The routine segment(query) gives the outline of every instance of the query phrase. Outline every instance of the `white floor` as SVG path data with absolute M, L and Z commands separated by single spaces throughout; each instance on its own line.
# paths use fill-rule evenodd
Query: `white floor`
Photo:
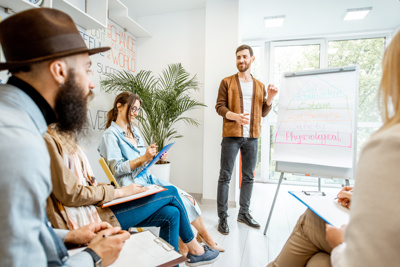
M 263 235 L 265 226 L 277 185 L 275 184 L 267 184 L 255 183 L 254 186 L 251 207 L 251 215 L 261 224 L 261 229 L 253 229 L 237 221 L 238 208 L 231 208 L 228 212 L 229 216 L 228 221 L 230 229 L 230 235 L 222 235 L 217 230 L 218 218 L 216 204 L 201 204 L 204 220 L 208 230 L 216 242 L 227 250 L 220 254 L 218 261 L 211 265 L 206 266 L 221 267 L 256 267 L 265 266 L 277 256 L 287 239 L 297 221 L 298 217 L 305 211 L 305 206 L 288 193 L 288 191 L 315 190 L 318 188 L 313 187 L 286 185 L 282 185 L 275 206 L 267 234 Z M 322 191 L 331 192 L 338 192 L 340 189 L 330 188 L 323 188 Z M 181 263 L 181 267 L 186 266 Z

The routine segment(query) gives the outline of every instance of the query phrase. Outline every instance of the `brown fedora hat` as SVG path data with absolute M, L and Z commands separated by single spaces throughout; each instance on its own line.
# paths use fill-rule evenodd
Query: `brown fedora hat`
M 0 63 L 0 70 L 11 69 L 25 66 L 42 61 L 69 56 L 82 53 L 87 53 L 90 55 L 106 51 L 111 47 L 103 47 L 91 49 L 87 48 L 83 39 L 74 22 L 70 16 L 63 12 L 55 9 L 45 8 L 34 8 L 11 16 L 0 23 L 0 42 L 5 56 L 6 62 Z

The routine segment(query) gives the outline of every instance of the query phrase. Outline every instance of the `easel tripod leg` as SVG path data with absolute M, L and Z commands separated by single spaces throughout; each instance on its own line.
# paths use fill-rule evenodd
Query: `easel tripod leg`
M 269 225 L 272 214 L 275 204 L 280 187 L 281 184 L 283 179 L 284 174 L 282 171 L 278 184 L 273 201 L 268 218 L 265 228 L 264 233 L 265 236 Z
M 318 178 L 318 191 L 321 192 L 321 178 Z

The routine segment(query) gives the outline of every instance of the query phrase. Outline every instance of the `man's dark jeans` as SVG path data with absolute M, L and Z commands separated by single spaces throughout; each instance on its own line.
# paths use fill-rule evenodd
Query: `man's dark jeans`
M 258 138 L 228 137 L 224 137 L 221 144 L 221 151 L 220 174 L 218 182 L 217 202 L 218 206 L 218 216 L 221 218 L 227 217 L 228 203 L 229 185 L 236 157 L 240 148 L 242 164 L 242 179 L 240 197 L 240 208 L 239 213 L 248 213 L 250 204 L 254 180 L 254 172 L 257 158 L 258 144 Z

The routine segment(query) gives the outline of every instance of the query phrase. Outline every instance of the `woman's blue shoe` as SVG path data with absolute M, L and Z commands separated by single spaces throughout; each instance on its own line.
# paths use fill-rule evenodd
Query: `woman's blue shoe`
M 195 255 L 190 253 L 189 252 L 187 256 L 188 260 L 186 263 L 187 266 L 198 266 L 210 264 L 216 261 L 219 255 L 219 251 L 215 249 L 211 249 L 206 245 L 202 246 L 204 247 L 205 253 L 204 253 L 201 255 Z

